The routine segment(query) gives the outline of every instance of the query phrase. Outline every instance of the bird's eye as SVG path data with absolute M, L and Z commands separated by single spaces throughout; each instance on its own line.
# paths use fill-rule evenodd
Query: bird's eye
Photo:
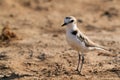
M 74 20 L 71 20 L 70 23 L 74 22 Z

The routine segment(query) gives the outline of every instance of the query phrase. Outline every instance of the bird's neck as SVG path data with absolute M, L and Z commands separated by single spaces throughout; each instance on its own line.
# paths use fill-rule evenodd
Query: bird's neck
M 77 24 L 68 24 L 66 28 L 66 31 L 70 32 L 78 29 Z

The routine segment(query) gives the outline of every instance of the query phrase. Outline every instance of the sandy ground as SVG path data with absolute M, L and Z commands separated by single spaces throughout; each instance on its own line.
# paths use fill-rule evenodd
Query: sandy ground
M 16 40 L 9 42 L 11 43 L 0 42 L 0 80 L 120 80 L 120 0 L 0 0 L 0 29 L 2 29 L 5 23 L 9 22 L 11 28 L 18 36 L 22 38 L 22 40 Z M 106 47 L 110 48 L 111 53 L 107 54 L 106 52 L 100 51 L 94 51 L 85 53 L 85 62 L 82 73 L 85 75 L 83 77 L 75 72 L 78 56 L 77 52 L 72 49 L 67 43 L 65 37 L 65 28 L 62 28 L 61 25 L 65 16 L 69 16 L 70 15 L 75 16 L 78 21 L 78 25 L 81 31 L 87 35 L 91 39 L 95 42 Z

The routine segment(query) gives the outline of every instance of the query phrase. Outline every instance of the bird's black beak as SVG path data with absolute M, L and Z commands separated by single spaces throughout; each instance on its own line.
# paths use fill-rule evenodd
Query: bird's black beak
M 66 23 L 65 23 L 61 25 L 62 27 L 68 24 Z

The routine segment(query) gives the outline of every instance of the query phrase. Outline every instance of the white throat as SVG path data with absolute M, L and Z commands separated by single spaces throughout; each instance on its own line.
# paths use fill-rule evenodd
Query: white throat
M 70 23 L 72 24 L 68 24 L 66 27 L 66 31 L 69 32 L 74 31 L 72 30 L 77 30 L 78 28 L 77 29 L 77 24 L 76 24 Z

